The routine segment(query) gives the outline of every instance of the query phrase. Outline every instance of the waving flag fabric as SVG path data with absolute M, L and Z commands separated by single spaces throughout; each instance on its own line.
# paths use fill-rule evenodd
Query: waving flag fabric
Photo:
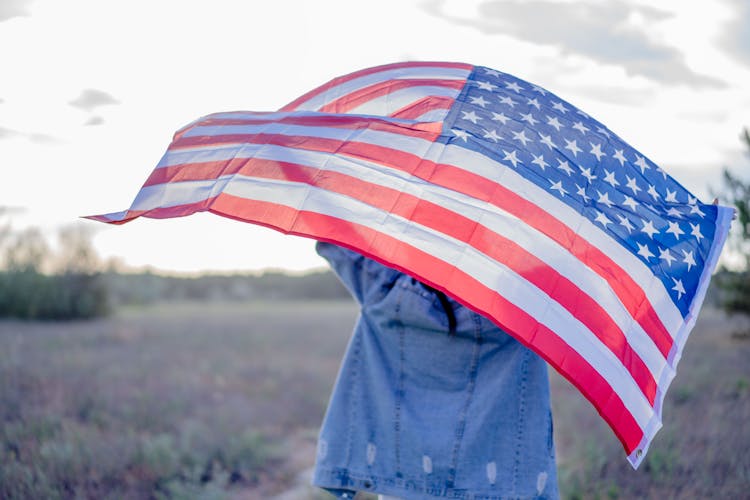
M 207 115 L 177 132 L 171 145 L 128 211 L 91 217 L 108 223 L 122 223 L 140 216 L 170 218 L 204 211 L 346 246 L 412 275 L 487 316 L 547 360 L 590 400 L 619 437 L 634 467 L 638 466 L 661 423 L 661 405 L 700 307 L 727 232 L 733 210 L 702 203 L 674 179 L 600 123 L 543 88 L 495 70 L 458 63 L 409 62 L 372 68 L 334 79 L 273 113 L 233 112 Z

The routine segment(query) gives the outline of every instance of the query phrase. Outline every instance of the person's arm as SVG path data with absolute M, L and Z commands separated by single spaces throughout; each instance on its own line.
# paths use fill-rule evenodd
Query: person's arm
M 394 281 L 399 272 L 351 250 L 329 243 L 319 241 L 316 245 L 316 252 L 328 261 L 339 278 L 352 295 L 360 304 L 364 303 L 366 294 L 372 290 L 371 284 L 376 278 L 382 283 L 382 272 L 392 273 Z

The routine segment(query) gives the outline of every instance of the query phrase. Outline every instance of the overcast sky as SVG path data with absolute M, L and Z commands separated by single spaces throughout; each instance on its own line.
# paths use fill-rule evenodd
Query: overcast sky
M 0 11 L 0 205 L 26 209 L 14 217 L 14 225 L 34 224 L 50 233 L 81 215 L 125 210 L 164 151 L 176 129 L 207 113 L 237 110 L 272 111 L 330 78 L 366 67 L 403 60 L 448 60 L 483 65 L 507 72 L 551 90 L 599 120 L 704 199 L 709 197 L 709 186 L 718 187 L 722 166 L 747 176 L 750 167 L 738 135 L 750 122 L 750 2 L 744 0 L 681 1 L 437 0 L 324 1 L 214 2 L 135 0 L 112 2 L 73 0 L 1 0 Z M 138 221 L 115 228 L 94 223 L 96 247 L 104 257 L 119 256 L 129 265 L 180 271 L 279 268 L 304 269 L 323 265 L 309 241 L 203 213 L 183 219 Z

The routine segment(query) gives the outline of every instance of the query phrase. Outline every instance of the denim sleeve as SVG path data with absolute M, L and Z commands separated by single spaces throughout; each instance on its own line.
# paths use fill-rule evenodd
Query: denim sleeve
M 388 282 L 392 283 L 401 273 L 351 250 L 327 242 L 317 242 L 316 247 L 317 253 L 328 261 L 339 278 L 352 295 L 360 304 L 364 304 L 368 295 Z

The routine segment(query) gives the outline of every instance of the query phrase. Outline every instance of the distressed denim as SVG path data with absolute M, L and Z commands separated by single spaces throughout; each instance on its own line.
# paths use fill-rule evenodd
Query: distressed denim
M 317 248 L 362 307 L 340 370 L 320 433 L 313 483 L 345 500 L 361 490 L 409 499 L 449 498 L 474 499 L 558 498 L 547 368 L 543 360 L 485 318 L 408 276 L 344 248 L 321 242 Z M 455 332 L 449 332 L 450 315 L 449 306 L 455 318 Z

